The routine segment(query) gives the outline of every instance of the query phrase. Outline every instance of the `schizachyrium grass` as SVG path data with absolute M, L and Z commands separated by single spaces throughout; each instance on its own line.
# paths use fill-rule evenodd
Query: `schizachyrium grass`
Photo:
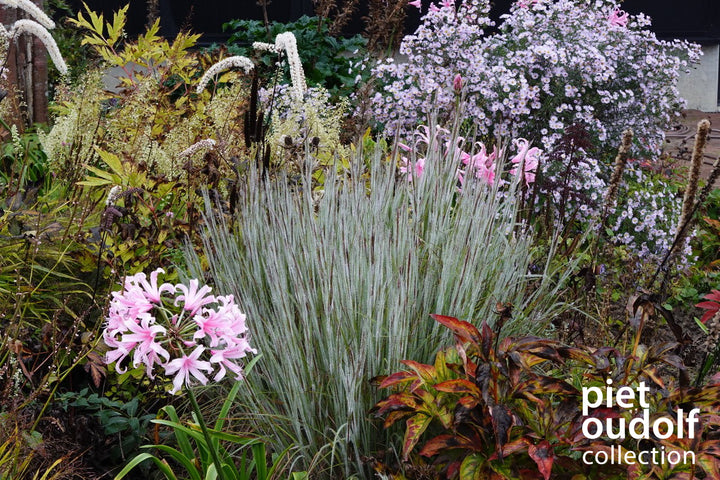
M 174 376 L 171 393 L 176 393 L 196 380 L 203 385 L 207 384 L 209 375 L 217 382 L 225 377 L 229 370 L 236 380 L 242 379 L 243 371 L 241 361 L 249 353 L 258 353 L 249 345 L 246 318 L 235 303 L 233 296 L 211 296 L 211 287 L 202 284 L 195 278 L 186 283 L 159 283 L 158 277 L 165 271 L 159 268 L 148 276 L 141 272 L 126 278 L 122 290 L 112 293 L 103 339 L 109 348 L 105 359 L 108 364 L 115 362 L 117 372 L 125 372 L 128 362 L 135 368 L 145 366 L 147 375 L 152 378 L 158 370 L 162 370 L 167 377 Z

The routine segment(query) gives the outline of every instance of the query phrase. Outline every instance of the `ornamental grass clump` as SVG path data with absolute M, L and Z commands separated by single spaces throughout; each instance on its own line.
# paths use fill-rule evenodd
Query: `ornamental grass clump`
M 372 478 L 363 457 L 390 447 L 387 436 L 367 422 L 368 411 L 378 399 L 368 380 L 379 372 L 397 367 L 403 358 L 428 359 L 447 337 L 436 324 L 418 321 L 423 315 L 450 310 L 492 320 L 497 302 L 504 299 L 513 303 L 519 316 L 504 327 L 509 331 L 544 331 L 557 309 L 556 298 L 567 271 L 551 271 L 552 248 L 542 260 L 535 257 L 531 235 L 516 221 L 518 176 L 505 176 L 504 192 L 474 175 L 466 175 L 460 193 L 456 165 L 446 159 L 455 155 L 455 149 L 435 148 L 435 129 L 430 127 L 422 174 L 409 183 L 393 162 L 384 161 L 380 151 L 356 157 L 346 177 L 329 173 L 322 191 L 313 193 L 283 178 L 261 180 L 253 175 L 240 185 L 236 229 L 229 228 L 219 217 L 208 217 L 204 243 L 210 277 L 219 290 L 231 291 L 256 321 L 250 327 L 255 345 L 264 354 L 238 397 L 244 417 L 249 411 L 257 430 L 267 433 L 276 452 L 293 443 L 298 448 L 299 466 L 312 469 L 313 478 Z M 194 276 L 202 273 L 201 261 L 190 249 L 187 258 Z M 417 162 L 416 154 L 408 151 L 409 162 Z M 457 145 L 453 135 L 446 145 Z M 313 182 L 305 177 L 302 186 Z

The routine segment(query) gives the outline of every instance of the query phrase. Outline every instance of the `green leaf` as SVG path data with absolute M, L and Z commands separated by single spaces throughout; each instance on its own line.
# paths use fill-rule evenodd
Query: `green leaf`
M 142 448 L 155 448 L 171 456 L 172 458 L 183 466 L 190 476 L 191 480 L 201 480 L 201 475 L 197 468 L 193 462 L 194 456 L 189 458 L 178 450 L 166 445 L 152 445 L 150 446 L 145 446 Z
M 133 468 L 147 460 L 151 460 L 156 464 L 158 468 L 165 476 L 168 480 L 177 480 L 177 477 L 167 463 L 148 453 L 141 453 L 135 457 L 119 472 L 115 478 L 115 480 L 120 480 L 126 476 Z
M 488 477 L 483 473 L 483 466 L 485 462 L 485 458 L 479 454 L 475 453 L 467 456 L 462 463 L 459 470 L 459 476 L 460 480 L 483 480 Z
M 179 446 L 182 452 L 185 456 L 190 458 L 194 457 L 194 452 L 192 446 L 191 446 L 187 436 L 183 431 L 175 430 L 175 436 Z M 174 424 L 180 425 L 180 421 L 175 409 L 172 405 L 170 405 L 163 408 L 163 410 L 168 416 Z M 157 421 L 153 421 L 154 423 Z

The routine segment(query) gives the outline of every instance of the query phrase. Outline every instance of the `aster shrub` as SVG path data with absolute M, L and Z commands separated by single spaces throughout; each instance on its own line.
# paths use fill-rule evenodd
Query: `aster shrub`
M 376 116 L 389 133 L 410 131 L 436 108 L 442 117 L 460 109 L 480 132 L 495 135 L 523 136 L 550 148 L 566 128 L 575 123 L 586 123 L 599 146 L 611 145 L 624 129 L 631 125 L 638 132 L 637 151 L 657 152 L 663 137 L 662 130 L 679 111 L 683 104 L 676 87 L 681 70 L 699 59 L 699 46 L 679 41 L 659 41 L 648 29 L 651 21 L 644 15 L 631 16 L 621 11 L 614 0 L 585 1 L 577 0 L 518 2 L 502 18 L 496 34 L 485 35 L 485 30 L 491 23 L 488 18 L 489 2 L 485 0 L 469 0 L 456 7 L 454 2 L 431 4 L 416 32 L 404 38 L 399 52 L 408 60 L 388 59 L 373 70 L 382 85 L 374 99 Z M 462 101 L 457 102 L 452 81 L 458 73 L 464 80 Z

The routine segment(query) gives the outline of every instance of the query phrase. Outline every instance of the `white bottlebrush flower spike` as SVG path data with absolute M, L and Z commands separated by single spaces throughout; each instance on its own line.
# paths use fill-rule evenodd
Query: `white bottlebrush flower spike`
M 55 28 L 55 24 L 53 20 L 48 17 L 41 9 L 30 0 L 0 0 L 0 5 L 3 5 L 14 8 L 18 8 L 24 11 L 34 18 L 39 23 L 47 29 L 51 29 Z
M 231 56 L 220 61 L 214 64 L 205 72 L 198 85 L 196 90 L 199 95 L 207 86 L 211 78 L 220 73 L 221 72 L 234 68 L 242 68 L 247 74 L 255 67 L 252 61 L 246 57 L 242 56 Z
M 293 90 L 293 94 L 296 99 L 302 99 L 307 88 L 304 72 L 298 51 L 296 38 L 293 33 L 288 31 L 277 35 L 274 45 L 266 43 L 258 42 L 253 43 L 253 48 L 277 53 L 284 51 L 288 59 Z
M 25 33 L 34 35 L 40 39 L 44 45 L 59 72 L 63 75 L 67 74 L 68 69 L 66 64 L 53 37 L 46 28 L 39 23 L 32 20 L 22 19 L 17 21 L 13 24 L 9 34 L 10 39 L 15 39 L 20 35 Z
M 211 139 L 202 139 L 181 152 L 179 153 L 179 157 L 183 158 L 192 156 L 193 154 L 202 149 L 210 150 L 214 148 L 216 144 L 215 140 Z

